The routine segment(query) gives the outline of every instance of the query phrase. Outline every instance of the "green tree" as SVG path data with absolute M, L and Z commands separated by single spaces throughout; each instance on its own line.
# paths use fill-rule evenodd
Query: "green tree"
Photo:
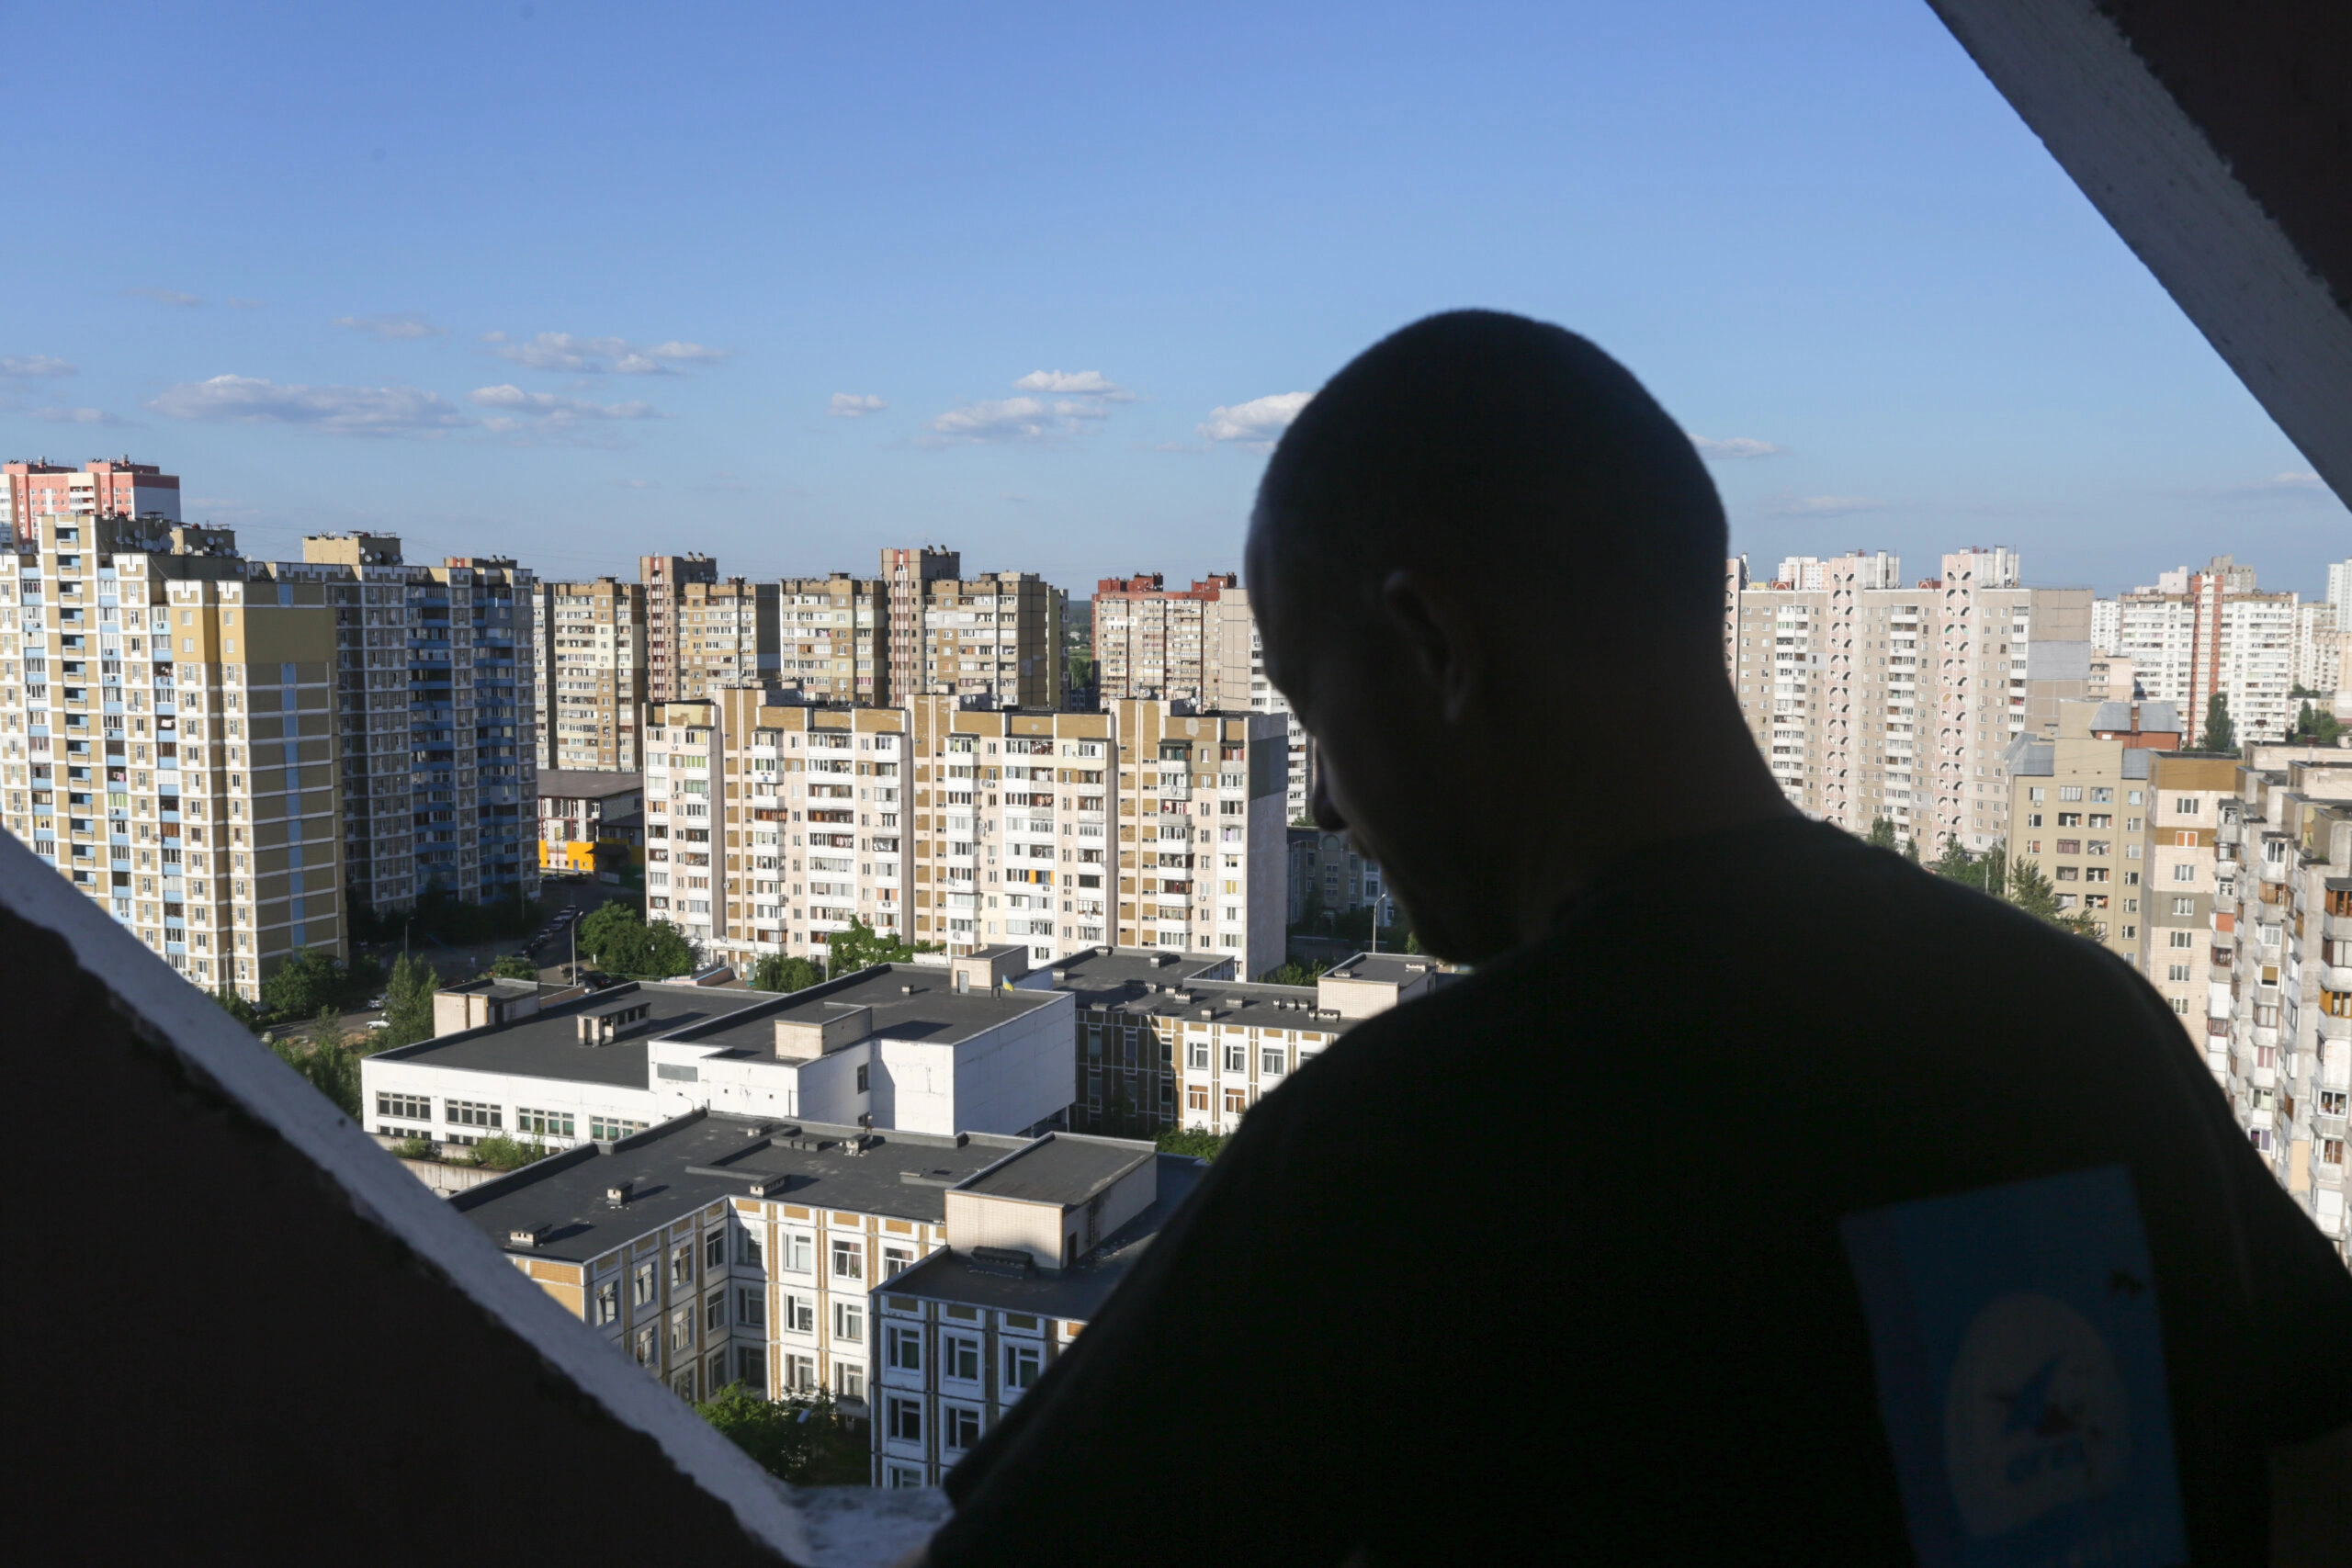
M 537 981 L 538 973 L 537 966 L 524 953 L 499 955 L 485 973 L 487 977 Z
M 211 993 L 212 999 L 240 1023 L 249 1030 L 256 1030 L 258 1026 L 258 1015 L 253 1005 L 229 986 L 224 985 Z
M 1920 853 L 1917 835 L 1904 839 L 1902 848 L 1905 857 L 1912 863 L 1916 865 L 1920 863 Z
M 876 931 L 865 921 L 854 917 L 848 930 L 831 933 L 827 944 L 827 973 L 832 976 L 846 975 L 877 964 L 911 962 L 918 952 L 938 951 L 938 944 L 911 943 Z
M 1162 1132 L 1154 1142 L 1160 1152 L 1189 1156 L 1214 1162 L 1227 1144 L 1227 1135 L 1201 1129 L 1174 1128 Z
M 767 1400 L 740 1383 L 732 1383 L 693 1408 L 771 1474 L 793 1485 L 864 1484 L 868 1479 L 867 1446 L 863 1434 L 842 1418 L 829 1393 L 779 1401 Z
M 536 1139 L 527 1141 L 502 1134 L 492 1134 L 479 1141 L 471 1149 L 476 1163 L 484 1168 L 503 1171 L 517 1169 L 559 1152 Z
M 612 899 L 580 922 L 579 944 L 597 967 L 627 979 L 658 979 L 691 973 L 699 966 L 699 955 L 677 927 L 664 919 L 645 922 L 632 905 Z
M 1891 819 L 1882 816 L 1873 819 L 1868 831 L 1865 841 L 1872 847 L 1892 851 L 1899 847 L 1894 825 Z
M 334 1039 L 322 1037 L 314 1039 L 282 1039 L 270 1042 L 270 1050 L 334 1103 L 346 1117 L 358 1119 L 360 1104 L 360 1069 L 358 1055 Z
M 609 900 L 578 921 L 577 939 L 579 951 L 588 956 L 591 963 L 603 967 L 605 953 L 616 942 L 629 938 L 632 933 L 642 930 L 643 920 L 634 905 L 619 900 Z
M 2302 703 L 2290 738 L 2307 743 L 2326 746 L 2336 745 L 2344 728 L 2331 711 L 2316 708 L 2307 700 Z
M 2053 886 L 2032 861 L 2020 859 L 2008 865 L 2008 901 L 2032 916 L 2060 929 L 2080 936 L 2094 936 L 2094 923 L 2085 912 L 2060 909 Z
M 1304 963 L 1292 958 L 1282 965 L 1269 970 L 1260 976 L 1261 983 L 1310 987 L 1315 985 L 1318 976 L 1329 967 L 1324 960 L 1310 960 Z
M 2238 748 L 2225 694 L 2217 692 L 2211 695 L 2208 702 L 2199 750 L 2211 752 L 2234 752 Z
M 793 992 L 818 983 L 820 976 L 816 965 L 805 958 L 779 953 L 763 955 L 754 965 L 746 981 L 752 989 L 769 992 Z
M 396 960 L 385 992 L 386 1003 L 382 1016 L 387 1027 L 379 1032 L 379 1050 L 426 1040 L 434 1035 L 433 999 L 439 987 L 437 974 L 425 959 L 403 953 Z
M 341 989 L 342 977 L 333 958 L 322 949 L 304 949 L 278 965 L 261 984 L 262 998 L 266 1008 L 282 1016 L 308 1016 L 334 1001 Z

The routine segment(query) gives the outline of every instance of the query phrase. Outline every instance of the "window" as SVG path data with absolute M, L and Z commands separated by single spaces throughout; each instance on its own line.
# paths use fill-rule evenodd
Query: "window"
M 2173 899 L 2172 911 L 2175 916 L 2190 916 L 2194 914 L 2195 905 L 2193 897 L 2177 897 Z
M 1008 1390 L 1024 1390 L 1034 1385 L 1042 1368 L 1042 1346 L 1007 1343 L 1004 1347 L 1003 1386 Z
M 942 1357 L 941 1375 L 944 1378 L 977 1382 L 981 1377 L 981 1342 L 978 1339 L 958 1335 L 943 1335 L 941 1342 Z
M 882 1277 L 888 1280 L 913 1264 L 914 1257 L 911 1247 L 886 1246 L 883 1251 Z
M 787 1232 L 783 1235 L 780 1268 L 785 1271 L 804 1274 L 814 1273 L 814 1237 L 807 1233 Z
M 2180 863 L 2173 866 L 2173 879 L 2176 883 L 2193 884 L 2197 879 L 2197 867 L 2192 863 Z
M 2176 815 L 2192 816 L 2199 813 L 2201 802 L 2193 797 L 2177 797 L 2175 803 Z
M 424 1096 L 379 1092 L 377 1096 L 378 1113 L 384 1116 L 420 1121 L 431 1121 L 430 1099 Z
M 786 1332 L 811 1334 L 815 1332 L 814 1321 L 816 1297 L 787 1292 L 781 1295 L 782 1329 Z
M 832 1274 L 836 1279 L 859 1280 L 863 1278 L 863 1246 L 859 1241 L 837 1236 L 831 1241 Z
M 722 1228 L 714 1228 L 706 1234 L 704 1244 L 704 1260 L 706 1268 L 711 1269 L 724 1269 L 726 1262 L 726 1231 Z
M 2167 980 L 2173 983 L 2188 983 L 2191 978 L 2191 965 L 2185 964 L 2172 964 L 2167 967 Z
M 694 1316 L 691 1307 L 675 1309 L 671 1315 L 671 1348 L 673 1352 L 691 1348 L 694 1343 Z
M 861 1301 L 837 1301 L 833 1308 L 833 1338 L 840 1342 L 858 1343 L 864 1340 L 865 1306 Z
M 1238 1074 L 1247 1072 L 1247 1041 L 1237 1039 L 1227 1041 L 1223 1051 L 1225 1071 Z
M 1204 1037 L 1188 1042 L 1187 1065 L 1195 1069 L 1205 1070 L 1210 1066 L 1210 1044 Z
M 1275 1044 L 1261 1044 L 1260 1072 L 1261 1077 L 1278 1076 L 1284 1072 L 1286 1064 L 1284 1047 Z
M 2188 998 L 2176 997 L 2169 999 L 2171 1008 L 2177 1015 L 2186 1016 L 2189 1010 L 2189 1001 Z
M 865 1396 L 865 1373 L 863 1365 L 835 1362 L 835 1391 L 838 1398 L 846 1403 L 863 1403 Z
M 590 1138 L 602 1142 L 616 1141 L 646 1131 L 646 1124 L 641 1122 L 593 1116 L 590 1120 Z
M 764 1287 L 757 1285 L 738 1285 L 735 1291 L 738 1324 L 748 1327 L 762 1328 L 765 1327 Z
M 763 1348 L 750 1346 L 738 1346 L 736 1349 L 736 1379 L 749 1389 L 763 1393 L 767 1388 Z
M 692 1285 L 694 1278 L 693 1248 L 689 1244 L 672 1247 L 669 1258 L 671 1284 L 673 1288 Z
M 980 1434 L 980 1416 L 977 1410 L 956 1406 L 942 1406 L 942 1448 L 947 1450 L 967 1450 L 978 1443 Z
M 446 1120 L 451 1124 L 497 1129 L 502 1126 L 502 1108 L 492 1104 L 454 1100 L 445 1100 Z
M 2194 946 L 2194 931 L 2184 930 L 2176 930 L 2168 932 L 2168 944 L 2171 948 L 2185 950 Z
M 632 1302 L 634 1305 L 642 1306 L 652 1303 L 657 1298 L 657 1281 L 654 1263 L 648 1261 L 636 1266 L 632 1275 Z
M 724 1292 L 712 1293 L 706 1301 L 704 1327 L 706 1334 L 718 1334 L 726 1329 L 726 1296 Z
M 896 1396 L 887 1399 L 887 1429 L 889 1439 L 918 1444 L 922 1439 L 922 1401 L 915 1398 Z
M 760 1231 L 747 1227 L 735 1233 L 736 1262 L 740 1265 L 757 1269 L 763 1266 L 763 1245 Z
M 1205 1085 L 1187 1085 L 1187 1109 L 1205 1112 L 1209 1108 L 1209 1089 Z
M 653 1368 L 658 1362 L 658 1348 L 655 1329 L 650 1325 L 639 1328 L 634 1337 L 633 1351 L 634 1358 L 640 1366 Z
M 888 1486 L 891 1489 L 919 1489 L 924 1485 L 923 1473 L 920 1468 L 907 1465 L 894 1464 L 888 1467 Z
M 515 1114 L 515 1131 L 544 1136 L 574 1136 L 574 1118 L 572 1112 L 538 1110 L 517 1107 Z
M 815 1358 L 803 1354 L 785 1355 L 780 1361 L 784 1390 L 787 1393 L 814 1393 L 818 1388 Z
M 618 1283 L 616 1280 L 604 1282 L 596 1287 L 594 1324 L 604 1325 L 615 1322 L 618 1317 Z
M 885 1337 L 888 1365 L 894 1370 L 919 1372 L 922 1369 L 922 1332 L 919 1328 L 895 1325 L 887 1328 Z
M 1247 1110 L 1247 1091 L 1239 1089 L 1227 1089 L 1224 1094 L 1225 1112 L 1228 1115 L 1238 1115 Z
M 724 1348 L 711 1353 L 707 1363 L 707 1390 L 713 1396 L 730 1381 L 727 1378 L 727 1357 Z

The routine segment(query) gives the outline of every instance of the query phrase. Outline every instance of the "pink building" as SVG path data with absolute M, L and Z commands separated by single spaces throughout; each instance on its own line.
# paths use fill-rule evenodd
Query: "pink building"
M 21 543 L 35 539 L 35 520 L 45 515 L 137 517 L 157 513 L 175 522 L 182 521 L 179 477 L 162 473 L 157 466 L 133 463 L 127 457 L 92 461 L 79 470 L 49 463 L 45 457 L 0 465 L 6 484 L 0 493 L 0 530 Z

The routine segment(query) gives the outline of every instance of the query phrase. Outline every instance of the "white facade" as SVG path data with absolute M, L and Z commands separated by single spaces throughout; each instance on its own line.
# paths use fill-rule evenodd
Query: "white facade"
M 2254 571 L 2222 557 L 2200 571 L 2184 568 L 2161 574 L 2157 586 L 2139 588 L 2120 598 L 2116 653 L 2133 660 L 2143 694 L 2150 700 L 2176 702 L 2190 728 L 2190 745 L 2204 743 L 2208 704 L 2216 694 L 2225 700 L 2238 743 L 2282 739 L 2299 706 L 2289 695 L 2293 683 L 2297 631 L 2297 595 L 2256 592 Z

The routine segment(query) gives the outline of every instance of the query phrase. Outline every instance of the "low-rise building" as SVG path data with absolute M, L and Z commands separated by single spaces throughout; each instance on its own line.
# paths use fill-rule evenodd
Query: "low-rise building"
M 643 779 L 634 773 L 544 768 L 537 773 L 540 867 L 543 872 L 608 873 L 607 880 L 637 881 L 643 863 Z

